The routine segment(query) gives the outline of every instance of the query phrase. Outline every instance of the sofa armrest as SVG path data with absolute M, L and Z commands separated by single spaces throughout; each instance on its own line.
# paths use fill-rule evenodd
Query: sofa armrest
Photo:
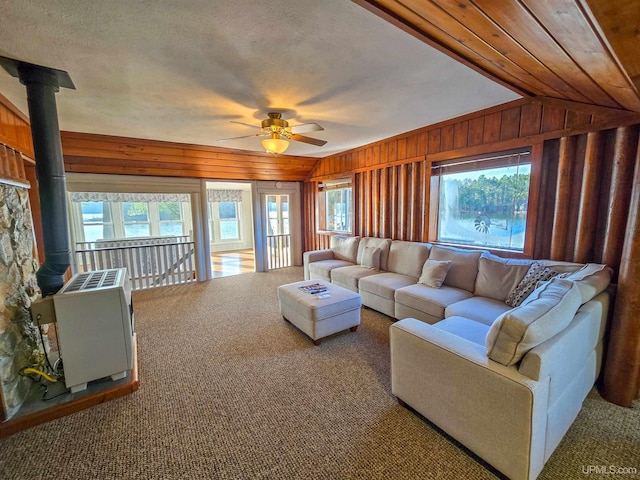
M 323 260 L 330 260 L 334 258 L 334 255 L 332 249 L 324 249 L 320 250 L 308 251 L 303 253 L 303 262 L 304 280 L 310 280 L 309 269 L 309 264 L 315 262 Z
M 543 468 L 547 411 L 548 379 L 535 381 L 518 372 L 515 367 L 507 367 L 488 359 L 484 347 L 415 319 L 403 319 L 392 325 L 390 331 L 392 389 L 395 395 L 503 473 L 513 479 L 535 478 Z

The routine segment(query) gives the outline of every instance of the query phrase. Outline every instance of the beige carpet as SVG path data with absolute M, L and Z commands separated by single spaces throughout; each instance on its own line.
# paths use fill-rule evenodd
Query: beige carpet
M 496 472 L 413 412 L 398 405 L 390 390 L 388 334 L 390 319 L 370 310 L 362 310 L 362 325 L 357 332 L 338 333 L 317 347 L 279 315 L 275 287 L 302 278 L 301 268 L 295 267 L 269 273 L 253 273 L 181 287 L 168 287 L 134 294 L 138 338 L 141 387 L 137 393 L 0 440 L 0 478 L 5 479 L 338 479 L 496 479 Z M 541 475 L 543 479 L 584 478 L 589 465 L 640 468 L 640 408 L 625 409 L 609 404 L 594 393 L 586 400 L 584 409 Z

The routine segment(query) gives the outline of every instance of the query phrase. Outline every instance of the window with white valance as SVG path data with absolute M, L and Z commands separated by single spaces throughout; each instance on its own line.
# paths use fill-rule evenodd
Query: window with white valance
M 207 189 L 207 197 L 209 202 L 242 202 L 242 190 L 218 189 Z

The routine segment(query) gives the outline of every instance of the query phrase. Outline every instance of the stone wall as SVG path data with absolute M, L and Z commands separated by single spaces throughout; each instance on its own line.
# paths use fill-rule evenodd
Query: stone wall
M 29 308 L 37 293 L 37 285 L 35 273 L 38 267 L 37 261 L 34 257 L 34 241 L 31 214 L 27 189 L 4 184 L 0 184 L 0 299 L 5 298 L 0 305 L 0 393 L 2 421 L 10 418 L 24 402 L 32 381 L 18 373 L 26 366 L 37 366 L 41 368 L 44 362 L 44 353 L 37 327 L 32 323 Z

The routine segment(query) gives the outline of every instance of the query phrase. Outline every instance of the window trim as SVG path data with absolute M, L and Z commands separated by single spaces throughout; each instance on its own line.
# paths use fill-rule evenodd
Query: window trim
M 429 204 L 429 218 L 428 241 L 432 244 L 470 249 L 485 250 L 497 253 L 504 257 L 523 258 L 533 258 L 538 214 L 538 204 L 541 181 L 542 143 L 530 145 L 532 146 L 502 151 L 491 151 L 481 154 L 465 157 L 457 157 L 436 162 L 431 165 Z M 485 159 L 493 164 L 496 159 L 521 153 L 526 151 L 530 151 L 530 173 L 525 238 L 522 252 L 496 247 L 486 247 L 475 245 L 458 244 L 449 242 L 442 242 L 437 239 L 438 235 L 439 189 L 440 175 L 433 174 L 433 170 L 439 166 L 456 166 L 464 163 L 481 162 Z

